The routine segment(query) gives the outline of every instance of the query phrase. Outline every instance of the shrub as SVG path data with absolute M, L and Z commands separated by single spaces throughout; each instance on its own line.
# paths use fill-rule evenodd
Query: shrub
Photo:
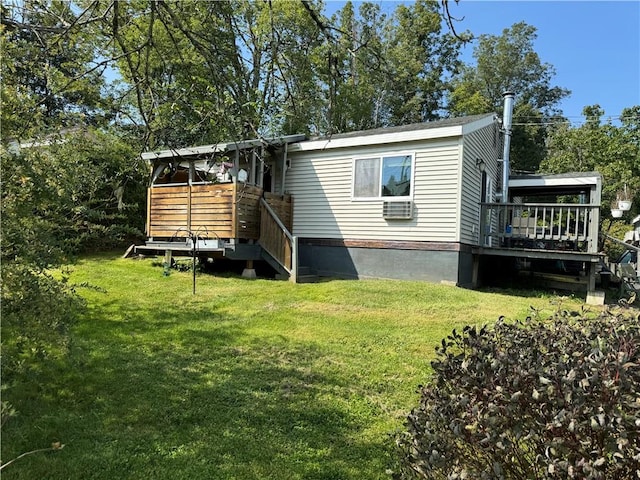
M 1 356 L 2 375 L 4 387 L 19 377 L 25 381 L 31 378 L 31 374 L 39 370 L 48 362 L 64 358 L 68 350 L 70 338 L 69 330 L 84 304 L 64 278 L 56 279 L 44 271 L 35 271 L 17 263 L 8 263 L 2 267 L 2 290 L 0 298 L 2 303 Z
M 19 151 L 8 151 L 0 144 L 0 158 L 3 175 L 3 187 L 0 192 L 0 212 L 2 220 L 0 252 L 2 289 L 0 295 L 2 310 L 2 364 L 3 383 L 18 376 L 28 380 L 31 371 L 54 359 L 63 357 L 69 340 L 68 331 L 80 303 L 71 286 L 47 273 L 49 269 L 63 265 L 72 256 L 82 251 L 111 248 L 130 244 L 133 238 L 139 237 L 144 220 L 145 171 L 134 157 L 134 150 L 127 140 L 107 131 L 87 129 L 37 140 L 41 142 Z
M 640 315 L 638 311 L 617 309 L 590 316 L 584 312 L 560 312 L 550 319 L 529 318 L 523 322 L 508 323 L 501 319 L 491 328 L 465 327 L 461 334 L 455 331 L 443 341 L 432 364 L 434 372 L 431 383 L 421 388 L 421 401 L 408 417 L 406 430 L 397 440 L 401 457 L 398 478 L 453 479 L 530 479 L 553 478 L 618 479 L 640 478 Z

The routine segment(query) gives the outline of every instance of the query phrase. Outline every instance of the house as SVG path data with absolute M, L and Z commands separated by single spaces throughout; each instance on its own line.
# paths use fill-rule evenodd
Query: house
M 337 135 L 327 138 L 298 142 L 289 147 L 290 169 L 287 174 L 286 188 L 294 198 L 293 235 L 298 238 L 300 263 L 319 275 L 349 278 L 379 277 L 423 280 L 463 285 L 473 284 L 473 247 L 480 244 L 480 203 L 494 199 L 502 144 L 499 126 L 493 114 L 489 114 Z
M 481 115 L 421 124 L 352 133 L 296 143 L 289 147 L 290 170 L 287 175 L 286 189 L 294 196 L 293 235 L 298 238 L 299 263 L 320 275 L 348 278 L 380 277 L 434 281 L 472 287 L 491 275 L 512 273 L 511 259 L 524 259 L 529 262 L 564 262 L 580 269 L 586 289 L 595 290 L 595 265 L 599 262 L 598 235 L 601 177 L 597 173 L 509 176 L 508 202 L 495 202 L 502 184 L 503 141 L 500 124 L 493 115 Z
M 494 113 L 308 139 L 298 135 L 144 153 L 151 170 L 147 226 L 149 241 L 137 250 L 167 251 L 247 261 L 246 275 L 250 275 L 255 260 L 264 260 L 295 281 L 303 270 L 319 276 L 346 278 L 389 278 L 422 280 L 474 287 L 490 276 L 511 273 L 512 266 L 548 261 L 581 266 L 574 273 L 588 291 L 595 291 L 595 266 L 599 262 L 598 235 L 601 177 L 596 173 L 544 176 L 511 177 L 503 159 L 508 148 L 506 130 Z

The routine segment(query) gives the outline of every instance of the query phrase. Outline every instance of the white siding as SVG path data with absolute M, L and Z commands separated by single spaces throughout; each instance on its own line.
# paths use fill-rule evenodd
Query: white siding
M 482 171 L 476 166 L 476 158 L 484 161 L 488 177 L 493 179 L 494 189 L 498 184 L 499 158 L 501 153 L 502 139 L 499 133 L 497 124 L 493 124 L 463 136 L 461 179 L 460 189 L 461 193 L 460 197 L 461 201 L 460 207 L 461 217 L 459 242 L 477 245 L 479 243 L 481 186 Z
M 459 138 L 443 139 L 388 145 L 290 153 L 291 165 L 286 177 L 287 191 L 294 196 L 294 213 L 293 234 L 301 237 L 347 239 L 456 242 L 459 221 L 457 211 L 459 186 L 458 169 L 460 153 Z M 410 220 L 385 220 L 382 216 L 382 200 L 351 200 L 353 159 L 357 157 L 393 154 L 397 152 L 415 153 L 414 178 L 414 218 Z

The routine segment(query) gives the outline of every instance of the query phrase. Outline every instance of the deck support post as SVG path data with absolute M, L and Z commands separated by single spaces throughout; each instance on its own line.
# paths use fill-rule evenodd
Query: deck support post
M 480 255 L 473 255 L 472 277 L 471 284 L 471 288 L 474 289 L 478 288 L 480 285 L 479 279 L 480 259 Z
M 170 250 L 165 250 L 165 253 L 163 265 L 163 276 L 169 276 L 172 262 L 172 251 Z
M 241 277 L 249 279 L 253 279 L 257 278 L 256 272 L 254 268 L 253 260 L 247 260 L 245 269 L 243 271 Z
M 597 264 L 593 262 L 589 262 L 586 264 L 587 268 L 587 290 L 586 303 L 592 305 L 604 305 L 605 295 L 603 291 L 598 291 L 595 289 L 596 281 L 596 270 Z

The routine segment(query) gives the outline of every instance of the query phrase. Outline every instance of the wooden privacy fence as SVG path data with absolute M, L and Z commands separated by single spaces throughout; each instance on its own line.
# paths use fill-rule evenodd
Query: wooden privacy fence
M 154 186 L 149 188 L 148 199 L 147 233 L 149 237 L 165 238 L 175 236 L 177 232 L 185 230 L 206 232 L 210 237 L 224 238 L 255 239 L 259 238 L 259 202 L 262 192 L 260 188 L 248 185 L 230 184 L 181 185 L 175 186 Z
M 262 248 L 285 268 L 287 272 L 292 273 L 295 256 L 296 255 L 294 238 L 269 203 L 264 198 L 260 200 L 260 235 L 259 242 Z
M 517 247 L 523 247 L 553 249 L 559 246 L 561 242 L 571 242 L 576 250 L 580 249 L 589 253 L 597 253 L 598 241 L 599 205 L 581 204 L 533 203 L 520 204 L 509 203 L 481 203 L 481 240 L 483 245 L 502 248 Z

